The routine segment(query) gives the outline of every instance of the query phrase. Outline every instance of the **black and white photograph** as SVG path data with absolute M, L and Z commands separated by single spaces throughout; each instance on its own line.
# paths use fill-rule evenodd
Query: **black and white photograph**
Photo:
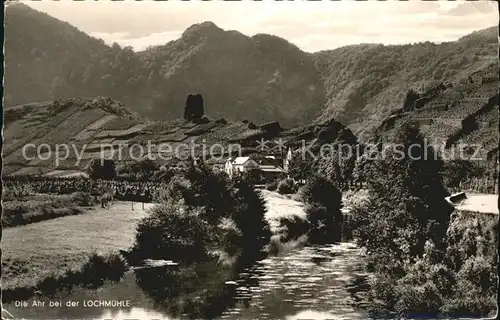
M 195 1 L 75 1 L 70 0 L 10 1 L 3 3 L 1 259 L 2 319 L 47 320 L 215 320 L 495 319 L 498 313 L 499 131 L 499 1 L 352 1 Z

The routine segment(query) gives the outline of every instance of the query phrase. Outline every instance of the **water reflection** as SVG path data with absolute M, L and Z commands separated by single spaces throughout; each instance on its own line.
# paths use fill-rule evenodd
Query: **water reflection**
M 237 295 L 234 286 L 224 284 L 233 278 L 233 272 L 232 267 L 219 263 L 214 260 L 193 264 L 186 266 L 169 266 L 157 268 L 152 268 L 136 270 L 136 277 L 138 286 L 155 302 L 155 309 L 158 309 L 171 316 L 176 317 L 186 316 L 189 318 L 214 318 L 220 316 L 223 311 L 231 307 L 233 303 L 233 298 Z
M 350 244 L 303 248 L 280 256 L 266 258 L 252 265 L 241 263 L 230 266 L 219 263 L 214 260 L 187 266 L 169 266 L 136 270 L 127 274 L 122 282 L 115 284 L 108 284 L 98 290 L 77 289 L 70 293 L 57 293 L 57 298 L 65 301 L 72 300 L 81 301 L 85 299 L 130 300 L 131 308 L 110 309 L 102 308 L 63 308 L 23 309 L 6 306 L 15 316 L 36 319 L 64 318 L 137 319 L 209 319 L 213 318 L 236 319 L 367 319 L 366 315 L 352 308 L 352 293 L 360 290 L 364 285 L 358 279 L 364 275 L 358 249 Z M 355 286 L 347 288 L 345 284 L 353 282 Z

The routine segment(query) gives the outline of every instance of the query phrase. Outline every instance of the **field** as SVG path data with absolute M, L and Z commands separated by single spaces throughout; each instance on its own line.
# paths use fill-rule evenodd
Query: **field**
M 56 218 L 64 216 L 75 215 L 86 213 L 86 208 L 80 207 L 82 205 L 92 205 L 92 200 L 89 199 L 88 203 L 80 204 L 74 202 L 80 201 L 72 195 L 37 195 L 11 200 L 4 196 L 3 201 L 2 224 L 4 228 L 14 227 Z
M 33 286 L 48 276 L 62 274 L 68 269 L 76 270 L 80 268 L 92 252 L 105 254 L 122 249 L 128 249 L 133 243 L 135 235 L 135 227 L 139 220 L 146 215 L 147 210 L 153 204 L 145 204 L 144 211 L 140 203 L 135 203 L 133 212 L 130 202 L 116 202 L 109 210 L 100 208 L 82 215 L 63 217 L 3 230 L 3 259 L 2 264 L 3 288 L 8 289 Z M 287 198 L 274 192 L 263 190 L 262 193 L 265 199 L 268 210 L 266 217 L 275 231 L 278 226 L 279 218 L 292 215 L 305 216 L 301 203 Z
M 70 216 L 3 230 L 2 249 L 2 289 L 8 289 L 33 286 L 48 276 L 56 274 L 62 274 L 68 269 L 79 269 L 91 253 L 96 251 L 103 254 L 128 248 L 132 245 L 135 234 L 135 227 L 138 220 L 147 214 L 137 202 L 132 212 L 130 203 L 122 202 L 117 202 L 109 209 L 99 209 L 84 215 Z M 152 205 L 145 204 L 146 209 Z

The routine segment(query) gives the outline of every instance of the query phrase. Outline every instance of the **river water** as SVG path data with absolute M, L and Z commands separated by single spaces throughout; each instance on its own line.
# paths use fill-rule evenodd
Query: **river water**
M 299 248 L 283 254 L 266 258 L 252 265 L 239 268 L 236 273 L 217 264 L 203 265 L 196 265 L 186 269 L 173 266 L 135 270 L 127 273 L 120 283 L 109 283 L 98 289 L 75 288 L 70 292 L 61 292 L 50 298 L 35 297 L 27 301 L 29 307 L 16 307 L 14 303 L 3 306 L 17 318 L 36 319 L 54 319 L 58 318 L 75 319 L 205 319 L 213 318 L 234 319 L 366 319 L 368 315 L 352 307 L 352 302 L 358 299 L 358 295 L 363 293 L 364 285 L 363 259 L 358 248 L 352 243 L 342 243 L 333 245 Z M 115 308 L 95 307 L 82 307 L 85 300 L 129 300 L 130 307 Z M 59 301 L 62 307 L 48 307 L 50 301 Z M 38 301 L 45 301 L 45 306 L 31 306 Z M 79 307 L 66 307 L 70 302 L 79 303 Z

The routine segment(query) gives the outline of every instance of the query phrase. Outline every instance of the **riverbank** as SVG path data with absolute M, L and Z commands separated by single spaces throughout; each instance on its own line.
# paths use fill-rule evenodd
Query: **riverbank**
M 68 301 L 79 302 L 79 306 L 70 308 L 18 308 L 12 303 L 4 306 L 18 318 L 32 319 L 36 318 L 53 319 L 57 318 L 76 319 L 88 318 L 103 319 L 206 319 L 217 318 L 229 320 L 246 319 L 333 319 L 348 318 L 353 320 L 369 318 L 363 311 L 353 306 L 353 300 L 365 290 L 359 285 L 354 289 L 353 285 L 365 278 L 364 262 L 359 249 L 355 245 L 347 243 L 300 248 L 277 256 L 271 256 L 243 269 L 236 275 L 229 276 L 229 281 L 225 281 L 226 273 L 218 266 L 204 266 L 200 269 L 207 271 L 200 274 L 193 273 L 191 268 L 173 269 L 174 278 L 166 277 L 169 268 L 152 268 L 147 270 L 159 291 L 151 290 L 140 285 L 145 277 L 138 272 L 127 272 L 121 282 L 108 282 L 97 290 L 82 288 L 76 288 L 70 292 L 62 292 L 53 298 L 37 296 L 27 300 L 29 306 L 35 301 L 57 300 L 64 304 Z M 83 303 L 88 300 L 111 301 L 129 301 L 130 308 L 84 308 Z M 164 288 L 171 288 L 167 295 L 162 295 Z M 205 313 L 194 315 L 198 310 Z M 210 299 L 199 299 L 209 295 Z M 218 313 L 212 318 L 213 312 Z
M 279 230 L 279 220 L 282 218 L 292 218 L 294 215 L 304 220 L 306 216 L 303 203 L 293 199 L 291 195 L 282 195 L 277 192 L 273 191 L 264 190 L 260 190 L 266 202 L 266 209 L 267 207 L 266 218 L 271 226 L 271 230 L 275 235 Z
M 34 287 L 46 278 L 63 276 L 69 270 L 75 271 L 81 269 L 93 252 L 105 255 L 116 252 L 120 249 L 128 249 L 133 243 L 135 235 L 137 222 L 146 215 L 146 211 L 152 204 L 145 204 L 146 210 L 142 210 L 142 206 L 136 204 L 133 212 L 130 203 L 124 202 L 117 202 L 109 209 L 97 209 L 84 215 L 68 216 L 7 229 L 3 230 L 2 245 L 2 290 L 8 290 Z
M 234 275 L 224 272 L 220 274 L 208 268 L 201 273 L 202 279 L 189 268 L 173 269 L 182 277 L 166 278 L 163 269 L 152 268 L 141 272 L 125 272 L 117 262 L 112 268 L 109 259 L 93 259 L 98 261 L 86 264 L 98 277 L 89 279 L 98 282 L 98 286 L 90 286 L 84 271 L 69 273 L 74 278 L 66 279 L 68 273 L 62 274 L 60 280 L 48 271 L 45 279 L 37 278 L 31 264 L 25 264 L 24 268 L 31 274 L 11 274 L 8 280 L 9 289 L 20 284 L 29 289 L 29 285 L 42 279 L 46 286 L 30 292 L 30 296 L 18 298 L 28 302 L 51 299 L 46 289 L 51 285 L 59 291 L 51 298 L 62 301 L 107 300 L 130 300 L 130 308 L 120 309 L 124 316 L 155 314 L 171 318 L 169 303 L 177 306 L 182 301 L 195 299 L 199 308 L 198 312 L 222 312 L 225 318 L 233 319 L 237 316 L 257 316 L 262 312 L 275 316 L 283 315 L 298 316 L 310 309 L 328 316 L 348 313 L 354 319 L 361 319 L 365 316 L 352 308 L 352 296 L 347 286 L 364 273 L 357 248 L 354 244 L 341 243 L 333 245 L 303 247 L 303 243 L 298 242 L 289 248 L 246 267 Z M 108 254 L 118 249 L 128 249 L 133 243 L 137 222 L 147 214 L 137 204 L 132 212 L 130 203 L 117 203 L 109 210 L 104 210 L 83 216 L 62 218 L 13 229 L 18 234 L 7 234 L 8 240 L 23 239 L 22 233 L 33 232 L 44 239 L 44 243 L 36 243 L 36 237 L 32 236 L 17 244 L 9 243 L 9 259 L 24 257 L 23 263 L 40 263 L 39 269 L 56 270 L 58 263 L 65 267 L 60 270 L 68 270 L 71 264 L 78 270 L 91 253 L 88 249 L 93 247 L 95 251 Z M 280 233 L 279 220 L 296 216 L 304 220 L 305 216 L 302 203 L 274 192 L 262 191 L 267 211 L 265 216 L 275 237 Z M 88 316 L 90 309 L 66 308 L 60 312 L 52 308 L 17 308 L 10 302 L 5 306 L 17 316 L 29 317 L 42 312 L 45 317 Z M 177 281 L 174 287 L 188 287 L 195 292 L 177 295 L 170 290 L 167 301 L 155 288 L 167 288 Z M 92 308 L 96 318 L 109 316 L 109 310 Z M 169 311 L 163 310 L 153 303 L 158 298 Z M 199 305 L 195 297 L 199 294 L 206 297 L 206 301 Z M 118 281 L 105 282 L 111 275 L 118 276 Z M 268 306 L 270 302 L 281 305 L 279 309 Z M 245 304 L 249 298 L 252 302 L 252 307 Z M 221 270 L 221 266 L 215 263 L 215 270 Z M 210 305 L 219 299 L 222 304 Z M 52 283 L 46 279 L 57 280 Z M 211 289 L 206 293 L 207 286 Z M 68 284 L 71 290 L 66 290 Z
M 2 224 L 3 228 L 10 228 L 72 215 L 80 215 L 94 209 L 95 204 L 90 196 L 82 193 L 76 193 L 65 195 L 56 195 L 42 194 L 17 197 L 7 196 L 2 198 Z
M 81 269 L 93 253 L 104 255 L 116 253 L 120 250 L 128 250 L 134 242 L 137 223 L 147 215 L 146 211 L 154 204 L 145 204 L 143 211 L 141 204 L 136 203 L 133 211 L 131 202 L 114 202 L 110 210 L 98 208 L 83 215 L 69 216 L 39 222 L 6 229 L 3 233 L 2 270 L 3 290 L 20 290 L 30 288 L 34 288 L 48 278 L 62 278 L 69 270 L 75 272 Z M 273 234 L 279 233 L 279 219 L 295 215 L 304 218 L 305 213 L 300 202 L 293 200 L 271 191 L 261 190 L 267 206 L 266 218 L 270 223 Z

